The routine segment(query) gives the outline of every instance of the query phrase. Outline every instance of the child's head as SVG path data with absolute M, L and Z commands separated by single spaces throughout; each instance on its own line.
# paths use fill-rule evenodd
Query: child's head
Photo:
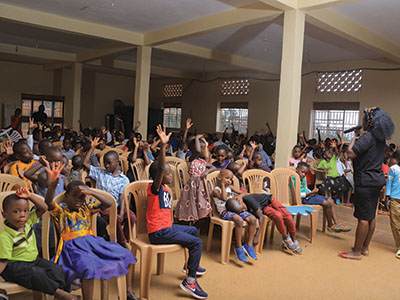
M 69 176 L 70 171 L 71 167 L 70 169 L 69 159 L 65 156 L 63 155 L 61 162 L 64 166 L 62 170 L 61 169 L 61 174 L 65 176 Z
M 61 151 L 58 147 L 54 146 L 52 146 L 48 148 L 45 153 L 47 161 L 50 163 L 55 162 L 61 162 L 63 158 L 62 152 Z
M 329 161 L 332 157 L 333 156 L 333 152 L 331 148 L 326 148 L 323 153 L 323 157 L 324 159 Z
M 113 150 L 109 151 L 104 155 L 104 167 L 106 171 L 112 173 L 118 169 L 119 167 L 119 156 L 117 152 Z
M 224 181 L 226 186 L 228 186 L 232 184 L 233 182 L 232 180 L 233 176 L 233 172 L 231 170 L 227 169 L 221 169 L 217 178 L 218 180 L 218 185 L 221 186 L 222 181 Z
M 390 167 L 397 164 L 398 165 L 400 161 L 398 158 L 391 158 L 389 161 L 388 166 Z
M 32 161 L 33 157 L 33 153 L 30 148 L 26 143 L 25 141 L 21 140 L 20 140 L 13 145 L 13 150 L 16 155 L 17 159 L 24 163 L 29 163 Z
M 83 160 L 84 160 L 82 156 L 80 155 L 75 155 L 74 157 L 73 155 L 72 162 L 73 170 L 81 170 L 83 167 Z
M 262 153 L 256 152 L 257 153 L 253 154 L 253 160 L 252 158 L 254 165 L 254 167 L 259 168 L 260 168 L 263 162 L 263 158 L 261 154 Z
M 242 176 L 242 174 L 238 171 L 240 171 L 241 165 L 239 165 L 239 164 L 235 162 L 232 162 L 227 165 L 226 169 L 230 170 L 236 177 L 241 178 Z
M 46 155 L 46 153 L 47 149 L 53 146 L 53 145 L 50 140 L 45 139 L 43 139 L 39 141 L 39 149 L 40 155 Z
M 65 202 L 70 210 L 77 210 L 85 203 L 86 199 L 86 195 L 81 192 L 81 188 L 79 187 L 86 187 L 84 183 L 78 180 L 74 180 L 69 183 L 65 190 L 66 190 L 65 195 Z
M 218 164 L 222 165 L 223 164 L 224 164 L 227 157 L 227 151 L 222 147 L 218 147 L 216 151 L 216 157 Z
M 305 177 L 307 174 L 309 170 L 309 165 L 307 163 L 303 162 L 299 162 L 297 165 L 296 170 L 297 174 L 299 175 L 301 179 L 305 178 Z
M 237 213 L 235 214 L 240 214 L 242 212 L 243 208 L 243 206 L 235 199 L 232 198 L 226 201 L 226 210 L 232 212 Z
M 124 132 L 120 131 L 117 131 L 115 137 L 117 141 L 121 142 L 125 140 L 125 136 Z
M 71 148 L 72 147 L 71 142 L 69 139 L 64 139 L 63 144 L 63 148 L 65 151 L 69 151 Z
M 170 184 L 172 181 L 172 174 L 171 169 L 168 163 L 165 163 L 165 167 L 163 176 L 161 184 Z M 153 180 L 156 178 L 158 166 L 158 160 L 156 160 L 150 165 L 149 172 L 149 173 L 151 177 Z
M 98 149 L 103 150 L 106 148 L 106 144 L 104 138 L 100 138 L 99 141 Z
M 301 147 L 297 145 L 293 147 L 292 154 L 293 158 L 298 159 L 300 158 L 302 149 L 301 148 Z
M 23 229 L 29 217 L 29 204 L 27 199 L 21 198 L 14 193 L 9 195 L 3 200 L 2 207 L 2 214 L 4 219 L 8 221 L 10 225 L 18 230 Z
M 20 116 L 22 112 L 20 108 L 16 108 L 18 109 L 15 109 L 15 111 L 14 115 L 16 116 Z

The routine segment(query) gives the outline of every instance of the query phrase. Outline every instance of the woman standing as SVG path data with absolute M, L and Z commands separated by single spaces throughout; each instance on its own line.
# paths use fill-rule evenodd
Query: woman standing
M 377 107 L 373 107 L 364 109 L 363 126 L 363 130 L 366 131 L 363 135 L 354 137 L 349 146 L 348 153 L 350 158 L 353 159 L 355 191 L 354 209 L 354 215 L 358 220 L 354 245 L 351 252 L 340 252 L 339 257 L 360 260 L 364 254 L 366 257 L 369 253 L 369 245 L 376 226 L 376 210 L 381 188 L 385 185 L 385 177 L 382 170 L 386 140 L 390 138 L 394 131 L 394 125 L 389 115 L 385 112 Z

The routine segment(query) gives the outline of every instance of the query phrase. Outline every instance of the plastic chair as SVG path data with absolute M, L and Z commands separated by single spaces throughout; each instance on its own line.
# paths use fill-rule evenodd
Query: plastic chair
M 9 295 L 17 294 L 27 292 L 31 291 L 17 284 L 9 282 L 4 281 L 4 279 L 0 277 L 0 289 L 2 289 L 6 290 Z M 40 292 L 36 291 L 32 291 L 32 299 L 34 300 L 47 299 L 47 295 L 43 294 Z M 5 198 L 9 195 L 14 193 L 13 191 L 9 191 L 3 192 L 5 191 L 1 192 L 0 193 L 0 207 L 2 207 L 2 203 Z M 0 230 L 4 229 L 3 228 L 4 219 L 2 214 L 0 214 Z M 30 209 L 33 205 L 31 201 L 30 200 L 29 203 Z M 11 176 L 14 177 L 16 176 Z
M 186 264 L 188 257 L 187 251 L 180 245 L 176 244 L 154 245 L 150 243 L 148 238 L 146 213 L 148 200 L 147 191 L 149 184 L 153 182 L 150 180 L 139 181 L 133 182 L 126 186 L 124 192 L 124 196 L 126 207 L 130 207 L 131 194 L 136 205 L 136 221 L 135 232 L 132 232 L 131 221 L 128 214 L 128 221 L 130 232 L 130 244 L 132 248 L 132 253 L 136 256 L 138 250 L 140 253 L 140 298 L 150 299 L 150 285 L 152 268 L 154 261 L 156 255 L 157 257 L 157 275 L 160 275 L 164 273 L 165 253 L 184 250 Z M 170 194 L 171 194 L 170 188 L 166 187 Z M 172 217 L 172 208 L 171 210 L 171 219 Z
M 248 159 L 246 158 L 242 158 L 244 159 L 239 159 L 235 161 L 237 163 L 241 165 L 243 164 L 247 164 L 248 163 Z
M 0 174 L 0 192 L 13 191 L 14 191 L 21 187 L 27 187 L 24 181 L 18 177 L 12 175 L 6 174 Z
M 134 178 L 135 181 L 144 180 L 148 180 L 149 177 L 146 177 L 145 170 L 146 165 L 145 164 L 145 160 L 137 158 L 135 162 L 130 164 Z
M 10 172 L 11 167 L 16 163 L 18 162 L 16 161 L 12 161 L 14 162 L 11 162 L 5 165 L 3 169 L 4 174 L 9 174 Z
M 263 170 L 251 169 L 252 170 L 247 170 L 243 173 L 242 177 L 245 188 L 249 194 L 258 193 L 263 193 L 264 181 L 265 178 L 269 178 L 271 195 L 275 195 L 275 180 L 273 175 Z M 264 223 L 264 227 L 259 229 L 261 230 L 259 240 L 259 244 L 255 247 L 257 252 L 261 254 L 263 247 L 266 234 L 268 231 L 269 223 L 273 221 L 266 216 L 265 217 L 266 219 Z M 274 227 L 271 226 L 273 231 Z
M 182 192 L 184 188 L 184 186 L 189 179 L 190 177 L 188 170 L 188 166 L 186 162 L 184 161 L 179 164 L 178 164 L 176 169 L 178 182 L 178 190 L 179 188 L 178 194 L 180 195 Z
M 213 190 L 217 184 L 217 178 L 219 174 L 219 171 L 215 171 L 205 176 L 204 183 L 207 197 L 212 206 L 212 212 L 210 216 L 210 220 L 209 231 L 207 241 L 207 251 L 211 251 L 211 245 L 213 234 L 215 224 L 221 226 L 221 264 L 228 264 L 229 260 L 231 248 L 232 236 L 235 225 L 233 221 L 224 220 L 220 217 L 215 205 L 212 195 Z M 233 176 L 233 182 L 235 187 L 239 187 L 239 182 L 237 178 Z M 247 224 L 244 220 L 243 227 L 247 226 Z
M 318 220 L 318 213 L 321 207 L 320 206 L 302 205 L 301 201 L 300 192 L 301 188 L 300 183 L 300 179 L 299 175 L 295 172 L 287 168 L 276 168 L 271 173 L 275 179 L 276 199 L 282 204 L 286 206 L 302 206 L 310 208 L 309 214 L 310 218 L 310 236 L 309 234 L 310 243 L 312 243 L 316 235 L 317 224 Z M 291 182 L 293 186 L 292 180 L 293 176 L 295 179 L 295 191 L 294 196 L 289 186 Z M 297 225 L 299 225 L 300 219 L 300 215 L 297 215 Z
M 117 291 L 114 289 L 109 289 L 109 282 L 114 279 L 113 277 L 110 281 L 101 280 L 101 300 L 110 299 L 127 299 L 126 286 L 126 275 L 116 278 L 117 284 Z M 93 190 L 113 200 L 113 204 L 110 209 L 110 216 L 108 229 L 111 242 L 117 242 L 116 226 L 117 222 L 117 208 L 116 203 L 114 197 L 110 194 L 104 191 L 97 189 L 90 188 Z M 47 211 L 42 217 L 42 244 L 43 258 L 50 260 L 49 245 L 49 237 L 50 219 L 50 215 Z M 91 229 L 96 236 L 96 229 L 97 221 L 96 223 L 97 213 L 92 216 Z M 64 201 L 66 196 L 62 193 L 57 195 L 54 201 L 60 203 Z M 89 202 L 89 196 L 85 199 Z M 97 279 L 94 281 L 98 281 Z

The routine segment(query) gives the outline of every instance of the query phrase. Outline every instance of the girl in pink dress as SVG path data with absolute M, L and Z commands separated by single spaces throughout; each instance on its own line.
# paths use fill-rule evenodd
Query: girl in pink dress
M 207 174 L 217 169 L 205 161 L 208 152 L 206 143 L 204 139 L 202 139 L 202 135 L 197 135 L 196 137 L 189 141 L 189 148 L 192 154 L 189 159 L 189 173 L 190 177 L 185 185 L 177 205 L 175 212 L 175 217 L 180 221 L 195 222 L 208 216 L 212 209 L 210 204 L 207 200 L 203 179 Z

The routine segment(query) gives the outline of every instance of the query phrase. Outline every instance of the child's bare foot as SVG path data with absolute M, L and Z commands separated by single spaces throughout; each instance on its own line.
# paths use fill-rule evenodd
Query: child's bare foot
M 360 254 L 359 254 L 352 251 L 350 252 L 342 252 L 338 253 L 338 257 L 339 256 L 343 258 L 355 260 L 361 260 L 362 258 L 361 252 Z
M 361 254 L 364 256 L 369 256 L 369 249 L 367 248 L 362 248 L 361 250 Z M 352 251 L 354 252 L 354 247 L 352 247 Z

